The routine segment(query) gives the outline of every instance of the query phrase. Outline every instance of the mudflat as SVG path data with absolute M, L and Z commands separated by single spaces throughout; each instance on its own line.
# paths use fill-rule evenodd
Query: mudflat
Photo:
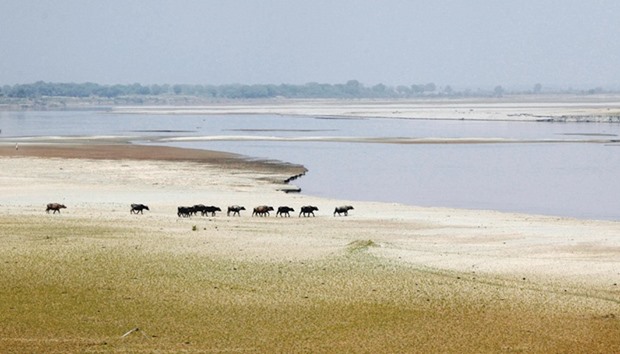
M 281 192 L 283 181 L 304 171 L 302 166 L 245 160 L 235 155 L 176 148 L 134 146 L 130 144 L 26 144 L 0 147 L 0 255 L 0 352 L 540 352 L 620 352 L 620 223 L 472 210 L 415 207 L 397 204 L 324 199 L 302 194 Z M 252 209 L 258 205 L 289 206 L 295 210 L 290 217 L 251 217 Z M 177 206 L 218 205 L 223 211 L 207 216 L 178 217 Z M 298 215 L 302 205 L 318 206 L 315 218 Z M 58 214 L 44 212 L 50 201 L 67 205 Z M 227 205 L 245 205 L 240 216 L 226 216 Z M 348 216 L 333 215 L 336 205 L 354 205 Z M 130 214 L 130 203 L 148 204 L 144 214 Z

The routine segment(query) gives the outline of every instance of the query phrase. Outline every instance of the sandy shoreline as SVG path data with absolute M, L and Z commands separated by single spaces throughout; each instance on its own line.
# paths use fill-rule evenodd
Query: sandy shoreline
M 260 171 L 276 171 L 285 175 L 293 176 L 303 174 L 306 170 L 303 166 L 284 163 L 279 161 L 253 160 L 231 153 L 193 149 L 184 149 L 171 147 L 136 145 L 127 143 L 115 144 L 106 141 L 95 144 L 88 143 L 65 142 L 51 145 L 49 141 L 41 143 L 21 143 L 21 150 L 18 145 L 16 149 L 12 142 L 7 146 L 0 146 L 0 157 L 30 157 L 49 158 L 111 160 L 151 160 L 201 163 L 212 164 L 227 168 Z
M 556 122 L 620 122 L 620 101 L 618 96 L 591 96 L 559 95 L 557 96 L 520 96 L 497 98 L 464 99 L 374 100 L 304 100 L 244 101 L 240 103 L 212 103 L 208 105 L 178 106 L 126 106 L 112 107 L 110 114 L 160 114 L 167 115 L 190 114 L 196 115 L 227 114 L 262 114 L 311 116 L 335 119 L 355 119 L 374 118 L 487 121 L 533 121 Z
M 217 247 L 221 252 L 228 253 L 243 243 L 247 253 L 255 257 L 288 258 L 325 257 L 335 250 L 360 240 L 370 240 L 378 246 L 372 249 L 373 253 L 420 267 L 445 271 L 496 275 L 510 279 L 533 279 L 570 284 L 587 284 L 620 297 L 620 223 L 471 210 L 415 207 L 389 203 L 357 202 L 318 198 L 301 194 L 288 194 L 280 192 L 283 180 L 303 169 L 299 166 L 245 161 L 233 155 L 175 148 L 95 144 L 91 145 L 37 146 L 22 146 L 18 151 L 8 147 L 0 148 L 0 190 L 3 216 L 44 215 L 44 205 L 49 202 L 65 203 L 68 207 L 61 217 L 115 220 L 122 223 L 135 221 L 135 216 L 129 214 L 129 203 L 144 203 L 152 208 L 143 218 L 165 229 L 177 227 L 181 223 L 196 223 L 200 225 L 234 224 L 240 227 L 249 222 L 258 230 L 253 239 L 228 241 Z M 240 218 L 228 218 L 224 212 L 213 218 L 194 217 L 190 220 L 179 219 L 176 214 L 176 206 L 200 204 L 225 206 L 235 204 L 244 205 L 248 211 Z M 290 219 L 251 218 L 251 208 L 262 204 L 293 207 L 296 211 Z M 332 217 L 333 207 L 342 204 L 354 204 L 355 208 L 349 217 Z M 320 210 L 315 218 L 299 218 L 297 214 L 301 205 L 316 205 Z M 304 227 L 295 237 L 264 238 L 263 233 L 284 234 L 290 227 Z

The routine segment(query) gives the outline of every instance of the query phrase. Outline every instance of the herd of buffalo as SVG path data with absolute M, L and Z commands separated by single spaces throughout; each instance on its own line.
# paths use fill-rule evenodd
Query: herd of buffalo
M 201 204 L 192 206 L 179 206 L 177 209 L 177 215 L 180 217 L 190 217 L 199 213 L 203 216 L 215 216 L 217 212 L 223 211 L 218 206 L 208 206 Z M 266 217 L 270 215 L 269 211 L 274 211 L 273 206 L 262 205 L 253 208 L 252 216 Z M 320 210 L 315 206 L 302 206 L 299 215 L 304 217 L 315 216 L 314 212 Z M 348 210 L 354 210 L 353 205 L 337 206 L 333 212 L 333 216 L 340 215 L 348 216 Z M 232 205 L 227 208 L 227 216 L 240 216 L 241 211 L 246 210 L 244 206 Z M 277 208 L 276 216 L 289 217 L 291 212 L 296 212 L 293 208 L 286 206 L 281 206 Z M 143 214 L 143 210 L 150 210 L 148 206 L 143 204 L 131 204 L 130 214 Z M 65 205 L 57 203 L 49 203 L 46 208 L 47 214 L 51 211 L 60 213 L 60 209 L 66 208 Z
M 222 211 L 218 206 L 208 206 L 201 204 L 191 206 L 181 206 L 177 208 L 177 215 L 180 217 L 190 217 L 199 213 L 203 216 L 207 215 L 215 216 L 215 213 Z M 269 216 L 271 211 L 275 211 L 272 206 L 262 205 L 253 208 L 252 215 L 262 217 Z M 299 213 L 299 217 L 304 216 L 304 217 L 315 216 L 314 212 L 320 210 L 315 206 L 302 206 Z M 236 205 L 228 206 L 226 213 L 229 216 L 240 216 L 241 211 L 246 210 L 244 206 Z M 288 206 L 279 206 L 274 216 L 286 217 L 290 217 L 290 213 L 295 211 L 294 209 Z M 333 216 L 340 215 L 348 216 L 348 211 L 354 209 L 351 205 L 348 205 L 336 207 L 334 210 Z M 142 204 L 132 204 L 132 213 L 142 212 L 144 209 L 148 210 L 148 207 Z

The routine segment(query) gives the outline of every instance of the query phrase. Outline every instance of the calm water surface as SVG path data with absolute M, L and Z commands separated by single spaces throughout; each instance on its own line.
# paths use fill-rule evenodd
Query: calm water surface
M 620 146 L 615 144 L 566 142 L 558 143 L 478 144 L 399 144 L 233 140 L 165 143 L 166 145 L 234 152 L 257 158 L 276 159 L 305 165 L 310 170 L 306 176 L 294 182 L 306 194 L 355 200 L 373 200 L 425 206 L 437 206 L 508 211 L 586 218 L 620 220 L 620 184 L 616 182 L 620 174 Z M 247 139 L 253 137 L 336 137 L 489 138 L 574 140 L 595 138 L 616 139 L 620 136 L 620 125 L 605 123 L 563 123 L 485 122 L 378 119 L 329 119 L 262 115 L 258 116 L 130 115 L 90 111 L 72 112 L 0 112 L 0 138 L 27 136 L 86 136 L 93 135 L 136 136 L 143 140 L 155 137 L 243 136 Z

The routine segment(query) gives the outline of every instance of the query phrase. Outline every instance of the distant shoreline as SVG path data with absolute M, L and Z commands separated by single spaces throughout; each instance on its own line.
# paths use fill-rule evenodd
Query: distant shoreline
M 620 122 L 620 95 L 592 98 L 592 97 L 576 99 L 571 96 L 548 97 L 546 101 L 542 97 L 529 100 L 518 98 L 475 99 L 393 100 L 295 100 L 249 101 L 213 103 L 194 105 L 112 106 L 109 112 L 113 114 L 145 114 L 178 115 L 182 114 L 203 115 L 242 114 L 246 115 L 265 114 L 299 116 L 310 116 L 329 119 L 354 119 L 377 118 L 441 120 L 494 121 L 559 122 Z
M 492 121 L 588 122 L 620 122 L 620 94 L 579 95 L 565 94 L 556 95 L 516 95 L 500 97 L 445 98 L 439 97 L 432 98 L 356 99 L 292 99 L 284 98 L 262 99 L 207 99 L 196 97 L 156 97 L 152 100 L 146 99 L 137 104 L 129 99 L 70 98 L 56 97 L 0 103 L 0 111 L 91 110 L 107 111 L 111 114 L 154 114 L 171 115 L 190 114 L 195 115 L 262 114 L 310 116 L 330 119 L 375 118 Z

